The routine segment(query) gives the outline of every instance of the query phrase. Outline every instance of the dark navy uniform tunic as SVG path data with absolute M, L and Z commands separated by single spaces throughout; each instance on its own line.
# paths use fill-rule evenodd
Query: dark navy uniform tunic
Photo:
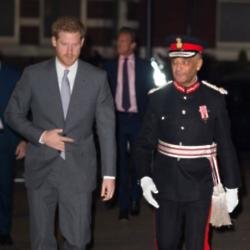
M 211 198 L 213 185 L 209 160 L 205 158 L 191 159 L 180 159 L 167 156 L 157 152 L 158 139 L 168 143 L 187 146 L 195 146 L 208 145 L 216 142 L 218 147 L 219 170 L 222 178 L 223 185 L 228 188 L 237 188 L 240 184 L 240 174 L 235 150 L 231 140 L 230 131 L 230 124 L 225 104 L 224 97 L 221 93 L 208 87 L 201 83 L 196 83 L 192 88 L 186 89 L 178 88 L 172 83 L 150 94 L 150 101 L 148 109 L 145 116 L 143 127 L 139 136 L 135 156 L 140 177 L 147 176 L 151 176 L 153 179 L 159 192 L 159 197 L 175 201 L 193 201 L 207 199 Z M 206 106 L 208 115 L 208 119 L 202 119 L 201 114 L 199 110 L 201 106 Z M 152 165 L 152 158 L 154 159 Z

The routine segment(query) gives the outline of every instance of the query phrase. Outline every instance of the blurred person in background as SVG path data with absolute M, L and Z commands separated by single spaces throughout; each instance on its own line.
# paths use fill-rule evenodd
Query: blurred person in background
M 118 160 L 118 189 L 117 191 L 119 211 L 119 219 L 129 219 L 129 214 L 138 216 L 140 208 L 140 203 L 141 192 L 135 167 L 131 152 L 134 150 L 134 144 L 141 126 L 142 118 L 147 104 L 148 96 L 148 92 L 153 86 L 152 69 L 149 61 L 140 58 L 135 54 L 136 46 L 137 48 L 135 31 L 128 27 L 122 27 L 119 31 L 117 37 L 117 58 L 105 63 L 104 67 L 107 71 L 113 97 L 115 101 L 117 132 Z
M 2 58 L 0 58 L 0 245 L 12 245 L 13 243 L 11 236 L 12 212 L 13 184 L 13 172 L 15 164 L 15 159 L 19 160 L 25 156 L 26 148 L 26 142 L 21 139 L 5 122 L 3 115 L 12 92 L 21 74 L 15 69 L 9 66 L 4 63 Z

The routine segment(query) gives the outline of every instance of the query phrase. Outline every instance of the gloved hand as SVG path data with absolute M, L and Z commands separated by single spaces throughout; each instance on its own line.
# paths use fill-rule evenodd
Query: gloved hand
M 238 197 L 238 188 L 231 189 L 225 188 L 226 190 L 226 195 L 227 209 L 229 213 L 233 212 L 234 208 L 235 209 L 239 202 Z
M 153 198 L 152 193 L 158 194 L 158 191 L 151 177 L 145 176 L 140 181 L 141 186 L 143 191 L 143 195 L 147 202 L 156 208 L 159 208 L 159 205 L 155 199 Z

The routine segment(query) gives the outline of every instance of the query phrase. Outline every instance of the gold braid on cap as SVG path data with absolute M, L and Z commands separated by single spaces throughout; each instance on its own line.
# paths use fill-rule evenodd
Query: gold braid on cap
M 178 49 L 182 49 L 183 45 L 181 38 L 177 37 L 179 38 L 176 38 L 176 48 Z

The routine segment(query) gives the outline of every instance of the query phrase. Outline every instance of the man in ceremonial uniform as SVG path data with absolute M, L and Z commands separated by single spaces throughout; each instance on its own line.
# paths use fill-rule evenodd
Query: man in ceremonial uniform
M 222 182 L 226 190 L 226 203 L 228 212 L 232 212 L 238 203 L 238 188 L 240 184 L 240 174 L 235 150 L 230 137 L 230 124 L 224 98 L 225 90 L 216 86 L 198 79 L 197 73 L 202 66 L 202 57 L 203 47 L 198 40 L 190 37 L 179 37 L 171 41 L 169 52 L 173 76 L 173 82 L 149 94 L 150 100 L 148 109 L 145 116 L 143 126 L 137 142 L 136 153 L 137 166 L 145 199 L 156 208 L 156 234 L 158 250 L 179 250 L 180 240 L 184 232 L 186 250 L 209 250 L 210 248 L 207 240 L 211 200 L 215 179 L 212 173 L 213 162 L 216 153 L 219 161 L 219 170 Z M 153 155 L 153 166 L 151 160 Z

